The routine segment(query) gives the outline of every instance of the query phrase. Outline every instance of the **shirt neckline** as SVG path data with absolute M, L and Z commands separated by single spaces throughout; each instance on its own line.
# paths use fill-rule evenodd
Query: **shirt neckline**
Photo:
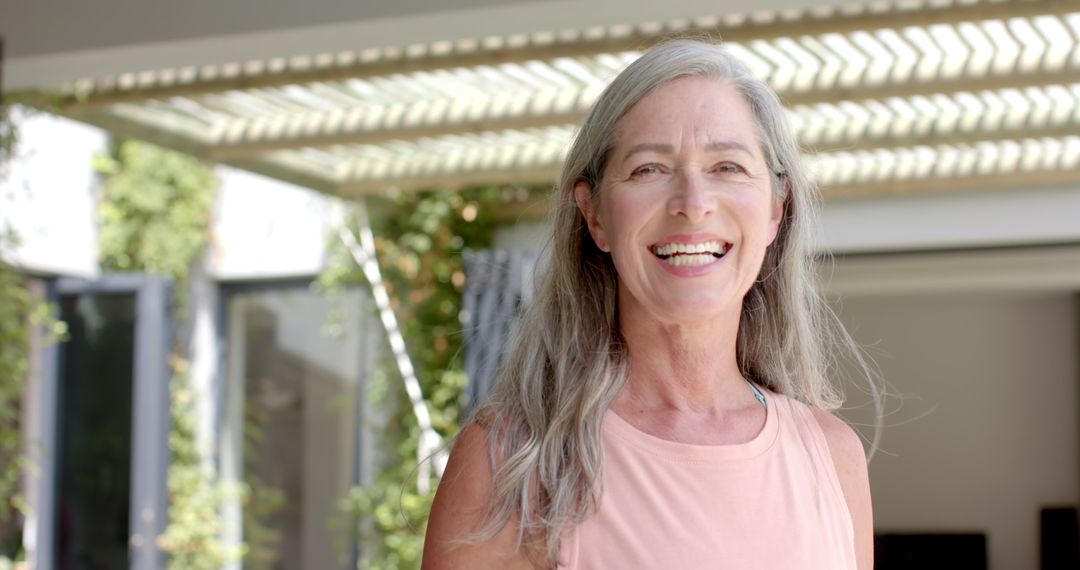
M 632 447 L 650 454 L 677 461 L 705 462 L 742 460 L 752 458 L 762 454 L 770 448 L 777 439 L 779 422 L 778 415 L 781 411 L 776 393 L 762 387 L 761 391 L 767 400 L 765 422 L 762 428 L 751 440 L 742 443 L 718 445 L 689 444 L 663 439 L 639 430 L 611 409 L 606 412 L 603 425 L 604 432 L 611 435 Z

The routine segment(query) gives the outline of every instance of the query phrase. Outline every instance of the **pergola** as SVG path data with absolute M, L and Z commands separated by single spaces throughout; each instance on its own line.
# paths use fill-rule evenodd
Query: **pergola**
M 390 190 L 451 189 L 480 184 L 545 185 L 555 181 L 573 131 L 609 80 L 648 46 L 676 34 L 721 39 L 782 96 L 793 127 L 827 200 L 895 195 L 931 195 L 992 188 L 1013 189 L 1018 196 L 1038 186 L 1080 188 L 1080 0 L 896 0 L 846 6 L 699 15 L 695 17 L 449 40 L 124 72 L 8 94 L 12 99 L 102 128 L 118 136 L 135 138 L 330 194 L 354 198 Z M 846 268 L 850 282 L 879 291 L 908 292 L 922 286 L 932 271 L 937 288 L 953 291 L 984 275 L 997 276 L 987 288 L 1076 289 L 1076 251 L 1004 251 L 985 258 L 967 251 L 926 259 L 854 259 Z M 385 291 L 375 295 L 425 438 L 419 454 L 439 447 L 404 350 Z M 347 232 L 341 235 L 365 270 L 376 271 L 371 236 L 361 233 L 359 246 Z M 138 546 L 143 567 L 155 566 L 153 543 Z M 132 517 L 148 537 L 161 520 Z M 52 532 L 50 520 L 37 521 L 44 545 Z M 503 339 L 506 329 L 487 327 L 484 334 Z
M 474 184 L 549 183 L 554 180 L 573 130 L 609 79 L 649 45 L 677 33 L 721 39 L 781 94 L 797 135 L 828 198 L 979 188 L 1072 183 L 1080 180 L 1080 0 L 914 1 L 853 7 L 769 12 L 480 38 L 184 68 L 160 69 L 76 80 L 51 93 L 24 94 L 24 99 L 121 136 L 139 138 L 200 157 L 337 195 L 356 196 L 385 189 L 451 188 Z

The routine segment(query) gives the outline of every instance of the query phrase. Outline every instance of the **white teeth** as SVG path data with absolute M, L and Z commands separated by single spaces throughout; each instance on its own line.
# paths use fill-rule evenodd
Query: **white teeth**
M 665 261 L 677 267 L 686 266 L 699 266 L 718 261 L 712 254 L 689 254 L 687 255 L 678 255 Z
M 726 252 L 726 245 L 719 241 L 710 241 L 696 244 L 670 243 L 654 247 L 655 254 L 663 256 L 670 256 L 676 254 L 682 254 L 691 255 L 700 254 L 721 255 Z

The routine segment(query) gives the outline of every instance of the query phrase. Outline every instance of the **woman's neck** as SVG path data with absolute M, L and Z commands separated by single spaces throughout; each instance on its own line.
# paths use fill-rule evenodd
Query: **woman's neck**
M 630 362 L 630 379 L 619 398 L 621 405 L 628 405 L 639 411 L 678 411 L 701 412 L 719 411 L 742 406 L 749 392 L 738 367 L 736 346 L 741 310 L 731 310 L 691 325 L 666 323 L 628 307 L 621 307 L 621 330 L 628 347 Z

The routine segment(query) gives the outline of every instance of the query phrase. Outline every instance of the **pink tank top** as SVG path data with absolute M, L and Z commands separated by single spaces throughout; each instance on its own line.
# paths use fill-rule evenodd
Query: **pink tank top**
M 628 569 L 855 570 L 854 529 L 823 433 L 808 405 L 765 390 L 768 414 L 762 432 L 745 444 L 715 446 L 691 445 L 668 441 L 643 433 L 609 410 L 603 424 L 604 467 L 602 500 L 598 510 L 563 540 L 559 569 L 571 570 Z

